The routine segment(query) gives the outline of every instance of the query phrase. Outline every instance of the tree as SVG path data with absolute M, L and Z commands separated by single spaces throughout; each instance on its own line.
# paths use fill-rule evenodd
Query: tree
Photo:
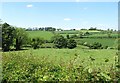
M 72 49 L 76 47 L 77 45 L 76 41 L 73 39 L 69 39 L 67 42 L 67 47 L 70 49 Z
M 15 33 L 16 31 L 15 35 L 15 39 L 16 41 L 15 46 L 16 50 L 20 50 L 24 44 L 26 44 L 28 40 L 28 35 L 24 29 L 20 28 L 16 28 Z
M 5 23 L 3 24 L 2 25 L 2 50 L 5 51 L 9 51 L 10 50 L 10 46 L 14 45 L 13 44 L 14 36 L 15 32 L 15 28 L 6 23 Z
M 36 49 L 40 47 L 40 44 L 41 46 L 44 42 L 43 39 L 39 38 L 33 38 L 31 42 L 31 47 L 32 45 L 33 49 Z
M 60 48 L 66 48 L 67 46 L 67 40 L 61 35 L 57 35 L 53 37 L 53 42 L 55 47 Z

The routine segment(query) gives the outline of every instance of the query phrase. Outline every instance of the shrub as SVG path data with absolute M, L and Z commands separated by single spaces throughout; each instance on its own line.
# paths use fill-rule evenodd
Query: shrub
M 72 34 L 70 38 L 78 38 L 78 37 L 75 33 L 73 36 Z
M 108 47 L 109 46 L 105 46 L 104 49 L 107 49 Z
M 54 35 L 53 42 L 55 47 L 60 48 L 66 48 L 67 46 L 67 40 L 61 35 L 56 35 L 55 37 Z
M 88 47 L 91 49 L 102 49 L 103 48 L 101 43 L 97 42 L 95 42 Z
M 67 42 L 67 46 L 70 50 L 71 49 L 75 48 L 77 44 L 75 40 L 71 39 L 70 38 Z
M 33 38 L 31 42 L 31 46 L 35 49 L 39 48 L 40 46 L 38 45 L 42 45 L 44 43 L 43 39 L 37 38 Z

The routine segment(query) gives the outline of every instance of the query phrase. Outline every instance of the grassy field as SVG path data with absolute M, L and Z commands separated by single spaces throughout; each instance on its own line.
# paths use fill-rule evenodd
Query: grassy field
M 40 49 L 34 50 L 32 49 L 23 51 L 7 52 L 2 53 L 3 65 L 3 76 L 4 82 L 7 78 L 7 81 L 26 81 L 30 82 L 31 81 L 35 82 L 42 81 L 65 81 L 90 81 L 90 79 L 93 79 L 88 75 L 93 75 L 94 77 L 94 73 L 96 70 L 101 77 L 97 76 L 98 79 L 102 79 L 100 78 L 103 77 L 102 80 L 109 80 L 113 78 L 114 78 L 114 74 L 110 72 L 112 67 L 112 70 L 114 70 L 115 64 L 116 54 L 117 50 L 107 50 L 103 49 L 101 50 L 97 50 L 81 49 L 78 48 L 74 49 Z M 108 72 L 110 75 L 109 77 L 107 74 Z M 96 78 L 95 76 L 94 81 Z M 99 73 L 100 72 L 102 73 Z
M 102 44 L 103 46 L 116 47 L 117 45 L 117 39 L 115 38 L 80 38 L 82 39 L 77 39 L 75 40 L 79 43 L 86 42 L 90 44 L 95 43 L 93 42 L 98 42 Z
M 2 57 L 3 63 L 2 61 L 3 69 L 3 83 L 7 81 L 24 81 L 37 83 L 40 81 L 90 81 L 88 82 L 95 81 L 105 81 L 109 80 L 110 81 L 118 78 L 115 77 L 116 66 L 118 50 L 116 49 L 89 49 L 89 47 L 81 45 L 78 43 L 84 42 L 91 44 L 95 42 L 99 42 L 100 43 L 104 46 L 115 47 L 117 46 L 117 39 L 115 38 L 91 38 L 87 37 L 89 38 L 80 38 L 74 39 L 78 42 L 77 47 L 73 49 L 63 48 L 62 49 L 52 48 L 54 46 L 53 43 L 46 43 L 41 45 L 41 48 L 37 49 L 28 48 L 28 50 L 15 51 L 5 52 L 0 52 L 2 53 Z M 40 37 L 46 39 L 46 40 L 50 40 L 52 36 L 54 36 L 55 35 L 51 32 L 45 31 L 27 31 L 27 32 L 31 38 L 38 37 Z M 78 34 L 79 31 L 61 31 L 57 32 L 58 31 L 54 32 L 57 34 L 58 33 L 64 36 L 67 34 L 71 35 Z M 107 36 L 106 34 L 102 34 L 98 32 L 94 31 L 90 33 L 95 33 L 89 36 L 92 37 L 100 37 Z M 116 34 L 112 34 L 113 36 L 117 36 Z
M 33 38 L 38 37 L 43 38 L 47 40 L 50 40 L 51 38 L 54 34 L 52 32 L 48 31 L 27 31 L 28 34 L 30 38 Z
M 55 33 L 64 34 L 78 34 L 79 32 L 79 30 L 74 30 L 76 31 L 55 31 Z
M 90 37 L 108 37 L 108 34 L 104 34 L 100 33 L 102 34 L 94 34 L 87 36 Z M 118 34 L 117 33 L 113 33 L 109 36 L 114 37 L 118 37 Z
M 101 67 L 102 69 L 101 63 L 102 64 L 107 66 L 113 64 L 114 64 L 115 58 L 114 58 L 116 54 L 117 50 L 111 50 L 113 49 L 105 50 L 106 49 L 97 50 L 81 49 L 75 48 L 77 49 L 46 49 L 45 47 L 45 49 L 29 50 L 23 51 L 7 52 L 2 54 L 3 56 L 3 64 L 5 60 L 6 62 L 6 57 L 11 57 L 11 56 L 16 54 L 17 55 L 25 55 L 30 57 L 30 55 L 32 55 L 38 58 L 44 57 L 43 56 L 48 58 L 49 61 L 52 61 L 53 60 L 55 64 L 59 64 L 61 61 L 61 60 L 67 63 L 68 62 L 72 59 L 73 59 L 75 55 L 78 55 L 77 60 L 75 64 L 79 64 L 83 59 L 85 62 L 84 66 L 85 65 L 89 65 L 91 63 L 89 62 L 90 56 L 94 58 L 95 60 L 92 66 L 94 66 Z M 109 62 L 107 63 L 106 64 L 105 59 L 109 59 Z M 105 69 L 107 68 L 102 68 L 104 69 Z

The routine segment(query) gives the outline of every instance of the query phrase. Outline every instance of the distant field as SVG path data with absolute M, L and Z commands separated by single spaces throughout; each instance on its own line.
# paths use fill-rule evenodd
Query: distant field
M 55 33 L 64 34 L 78 34 L 80 32 L 77 30 L 73 31 L 55 31 Z
M 117 44 L 117 39 L 113 38 L 101 38 L 103 39 L 97 38 L 80 38 L 82 39 L 77 39 L 75 40 L 79 43 L 82 42 L 86 42 L 90 44 L 91 44 L 95 42 L 99 42 L 100 43 L 104 46 L 115 47 Z
M 102 31 L 92 30 L 80 30 L 80 32 L 86 32 L 97 33 L 101 32 Z
M 90 37 L 108 37 L 108 34 L 104 34 L 100 33 L 102 34 L 94 34 L 87 36 Z M 118 37 L 118 34 L 116 33 L 113 34 L 113 33 L 109 36 L 114 37 Z
M 27 32 L 29 36 L 29 37 L 33 38 L 38 37 L 43 38 L 47 40 L 50 40 L 52 36 L 53 36 L 55 35 L 51 32 L 47 31 L 27 31 Z

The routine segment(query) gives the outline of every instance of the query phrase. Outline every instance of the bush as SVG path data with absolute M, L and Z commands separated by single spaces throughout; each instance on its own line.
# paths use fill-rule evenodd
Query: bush
M 78 37 L 75 33 L 73 36 L 72 34 L 70 38 L 78 38 Z
M 109 46 L 105 46 L 104 49 L 107 49 L 108 47 Z
M 101 43 L 97 42 L 95 42 L 88 47 L 91 49 L 102 49 L 103 48 Z
M 70 38 L 67 42 L 67 46 L 70 50 L 71 49 L 75 48 L 77 44 L 75 40 L 71 39 Z
M 56 35 L 55 37 L 54 35 L 53 42 L 55 47 L 60 48 L 66 48 L 67 46 L 67 40 L 61 35 Z
M 33 38 L 31 42 L 31 46 L 35 49 L 39 48 L 41 44 L 42 45 L 44 43 L 43 39 L 37 38 Z

